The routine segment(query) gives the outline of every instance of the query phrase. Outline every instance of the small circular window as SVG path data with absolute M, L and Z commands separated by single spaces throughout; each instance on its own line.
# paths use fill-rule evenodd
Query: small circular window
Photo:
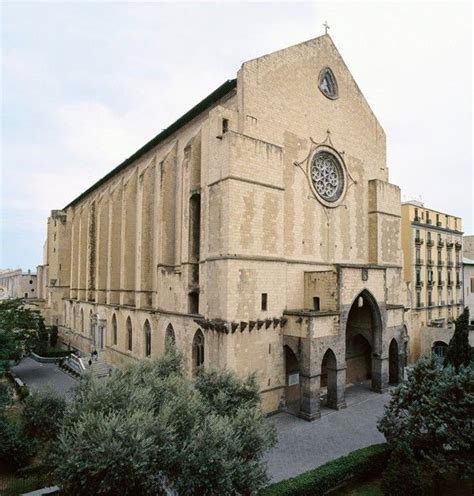
M 344 190 L 345 182 L 343 167 L 337 157 L 333 154 L 327 151 L 319 151 L 314 156 L 311 162 L 311 180 L 315 191 L 320 198 L 326 202 L 331 203 L 337 202 L 341 196 Z
M 331 99 L 336 99 L 338 96 L 338 89 L 336 79 L 332 71 L 329 67 L 326 67 L 321 70 L 319 78 L 319 88 L 322 93 L 327 97 Z

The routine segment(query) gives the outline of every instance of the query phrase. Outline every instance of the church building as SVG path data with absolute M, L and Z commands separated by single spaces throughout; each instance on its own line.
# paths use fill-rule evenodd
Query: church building
M 196 374 L 200 366 L 234 369 L 241 377 L 256 371 L 265 412 L 275 411 L 284 403 L 296 414 L 310 420 L 320 417 L 320 407 L 343 408 L 347 385 L 362 383 L 381 393 L 402 377 L 407 340 L 404 318 L 400 188 L 389 183 L 385 133 L 328 34 L 244 63 L 233 80 L 229 80 L 64 208 L 50 213 L 44 261 L 38 272 L 48 322 L 59 326 L 62 342 L 86 352 L 96 348 L 104 361 L 118 367 L 144 358 L 161 356 L 169 339 L 185 354 L 189 374 Z

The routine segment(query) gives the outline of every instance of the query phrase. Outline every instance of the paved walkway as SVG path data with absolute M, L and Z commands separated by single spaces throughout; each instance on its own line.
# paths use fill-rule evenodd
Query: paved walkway
M 354 450 L 376 443 L 384 442 L 384 436 L 377 430 L 376 422 L 383 415 L 384 405 L 390 398 L 389 393 L 383 394 L 374 393 L 363 387 L 355 386 L 347 389 L 346 400 L 348 408 L 338 411 L 325 408 L 321 410 L 321 418 L 311 423 L 286 413 L 280 413 L 270 418 L 277 428 L 278 441 L 276 446 L 267 454 L 268 474 L 271 481 L 275 482 L 295 476 L 344 455 Z
M 72 388 L 77 384 L 77 380 L 67 374 L 58 368 L 55 364 L 45 363 L 40 363 L 30 358 L 25 358 L 17 365 L 10 369 L 33 391 L 39 391 L 47 389 L 51 389 L 58 394 L 68 396 Z

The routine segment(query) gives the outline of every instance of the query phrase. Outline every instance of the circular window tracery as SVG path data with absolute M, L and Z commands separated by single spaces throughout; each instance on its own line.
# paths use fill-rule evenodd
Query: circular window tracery
M 325 151 L 319 151 L 314 156 L 311 162 L 311 180 L 316 193 L 326 202 L 332 203 L 337 201 L 341 196 L 344 190 L 344 174 L 342 166 L 336 156 L 329 152 Z

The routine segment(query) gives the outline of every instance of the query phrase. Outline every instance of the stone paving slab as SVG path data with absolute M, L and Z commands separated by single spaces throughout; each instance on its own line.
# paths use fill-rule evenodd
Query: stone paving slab
M 40 363 L 30 358 L 24 358 L 19 364 L 11 368 L 12 372 L 16 374 L 32 391 L 38 391 L 50 389 L 60 395 L 68 396 L 75 385 L 77 385 L 77 380 L 64 372 L 54 364 L 50 363 Z
M 268 419 L 276 426 L 278 439 L 277 444 L 266 456 L 268 476 L 272 482 L 283 480 L 297 475 L 317 467 L 357 449 L 385 441 L 384 437 L 377 429 L 376 425 L 377 421 L 383 414 L 384 406 L 390 398 L 390 394 L 380 394 L 367 391 L 353 391 L 348 394 L 347 402 L 349 407 L 339 411 L 323 408 L 321 418 L 312 422 L 308 422 L 287 413 L 280 413 Z

